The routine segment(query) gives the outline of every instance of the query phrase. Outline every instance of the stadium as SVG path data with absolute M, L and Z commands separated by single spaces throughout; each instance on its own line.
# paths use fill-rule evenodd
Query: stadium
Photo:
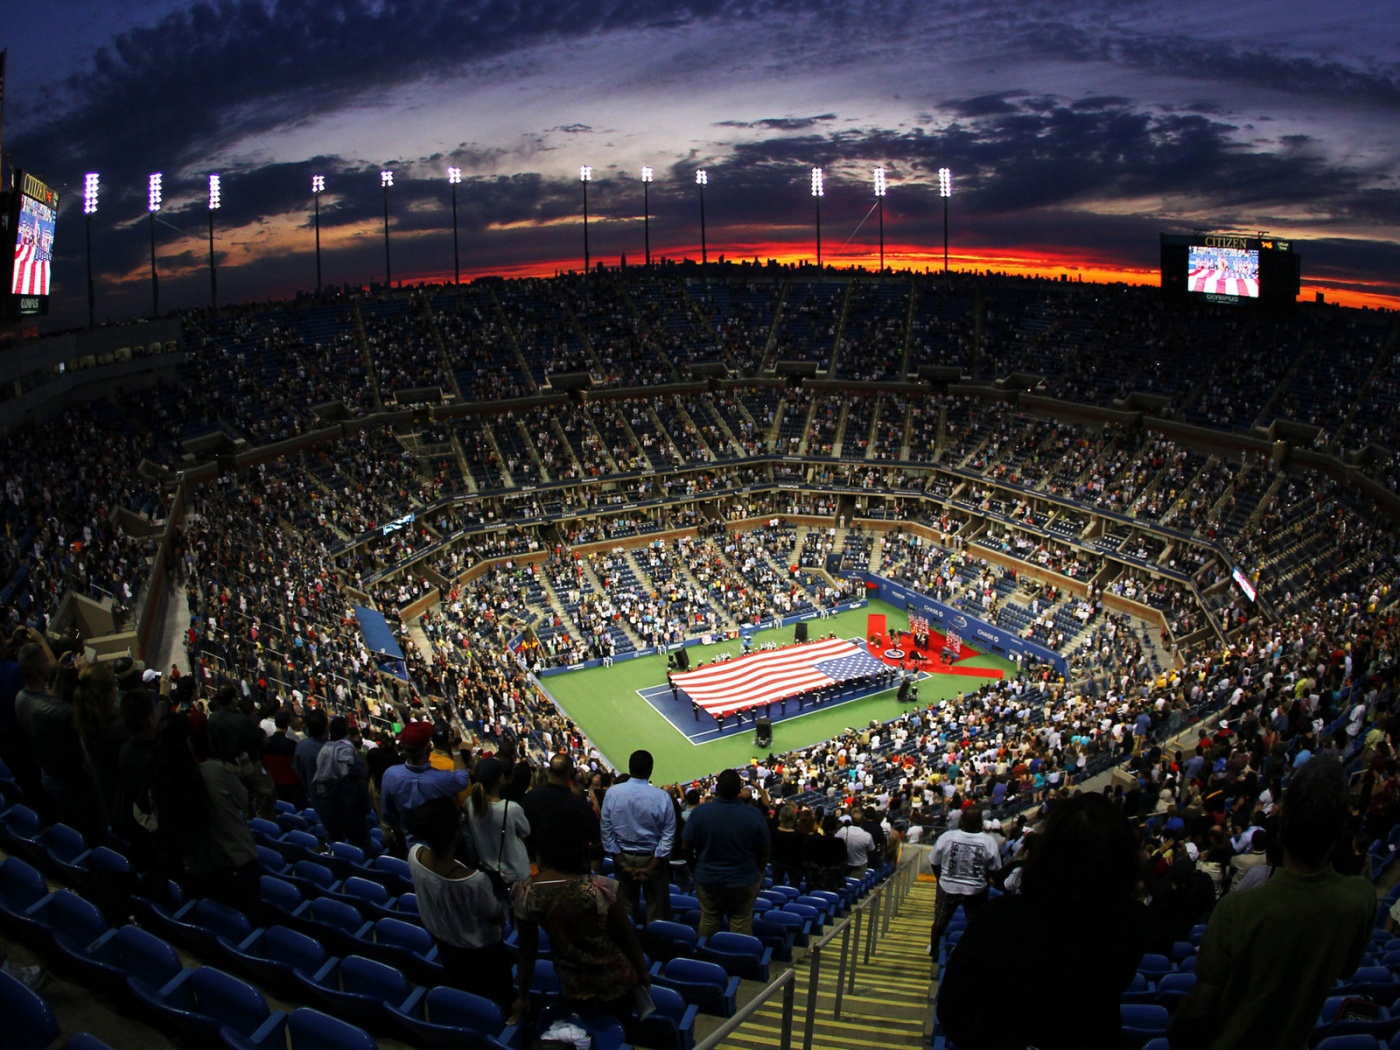
M 1241 686 L 1275 669 L 1330 696 L 1318 716 L 1348 720 L 1352 699 L 1389 697 L 1395 556 L 1392 436 L 1396 331 L 1390 316 L 1328 307 L 1242 317 L 1206 302 L 1164 310 L 1155 291 L 969 276 L 893 278 L 728 268 L 710 274 L 636 270 L 240 308 L 165 322 L 171 338 L 91 362 L 92 383 L 71 385 L 28 425 L 9 431 L 7 628 L 39 622 L 56 637 L 74 629 L 101 656 L 128 652 L 163 667 L 161 631 L 180 636 L 171 664 L 206 687 L 235 680 L 261 710 L 276 702 L 348 712 L 372 735 L 418 719 L 447 720 L 488 751 L 510 737 L 537 763 L 562 748 L 602 770 L 620 769 L 635 746 L 658 754 L 658 782 L 705 782 L 718 768 L 756 765 L 799 804 L 876 798 L 898 819 L 936 830 L 953 798 L 985 799 L 1006 817 L 1133 754 L 1133 719 L 1145 710 L 1158 740 L 1249 706 Z M 788 652 L 797 631 L 858 641 L 907 630 L 922 607 L 958 621 L 987 678 L 920 671 L 916 701 L 889 688 L 774 723 L 772 752 L 736 726 L 698 745 L 666 718 L 668 662 L 684 651 L 692 666 L 770 643 Z M 1024 782 L 997 775 L 1008 749 L 1043 760 Z M 107 369 L 123 376 L 118 397 L 99 397 Z M 863 751 L 859 777 L 845 774 L 850 751 Z M 373 613 L 389 641 L 371 644 Z M 52 513 L 31 518 L 40 492 Z M 1344 738 L 1349 759 L 1365 735 Z

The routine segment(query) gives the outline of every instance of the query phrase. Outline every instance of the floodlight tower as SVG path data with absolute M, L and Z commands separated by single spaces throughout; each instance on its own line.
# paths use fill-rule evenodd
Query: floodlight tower
M 944 224 L 944 273 L 947 274 L 949 268 L 948 261 L 948 218 L 949 200 L 951 196 L 951 173 L 949 168 L 941 166 L 938 170 L 940 196 L 943 202 Z
M 884 256 L 885 252 L 883 222 L 883 203 L 886 193 L 886 176 L 884 167 L 880 166 L 875 168 L 873 172 L 874 182 L 874 192 L 877 199 L 879 230 L 879 269 L 882 274 L 884 270 Z
M 314 217 L 316 266 L 317 280 L 316 284 L 318 297 L 322 290 L 322 280 L 321 257 L 319 222 L 319 196 L 325 189 L 325 179 L 323 175 L 312 175 L 312 185 Z
M 153 173 L 148 176 L 148 209 L 150 240 L 150 262 L 153 304 L 152 318 L 159 316 L 158 303 L 159 297 L 156 265 L 154 224 L 156 212 L 161 208 L 163 173 Z
M 214 248 L 214 212 L 221 207 L 221 180 L 219 174 L 211 174 L 208 178 L 208 230 L 209 264 L 211 292 L 211 309 L 217 314 L 217 290 Z
M 84 185 L 84 210 L 86 231 L 88 312 L 89 316 L 89 328 L 95 327 L 95 297 L 92 266 L 92 216 L 98 211 L 99 173 L 94 172 L 85 174 Z
M 454 285 L 460 285 L 460 273 L 458 227 L 457 187 L 461 181 L 461 168 L 456 166 L 449 166 L 447 170 L 448 178 L 451 189 L 453 228 L 454 267 Z
M 649 187 L 653 180 L 654 175 L 652 166 L 643 166 L 641 170 L 641 179 L 644 191 L 644 226 L 645 248 L 645 262 L 648 268 L 651 264 L 651 260 L 649 240 Z
M 583 202 L 583 229 L 585 268 L 585 273 L 590 272 L 591 262 L 589 248 L 588 223 L 588 205 L 587 188 L 592 178 L 593 168 L 589 165 L 582 165 L 580 169 L 580 181 L 582 186 Z
M 390 255 L 389 222 L 389 190 L 393 185 L 393 171 L 384 168 L 381 172 L 381 185 L 383 193 L 384 238 L 386 269 L 386 284 L 392 289 L 392 279 Z
M 819 271 L 822 266 L 821 235 L 821 221 L 820 202 L 824 192 L 824 178 L 822 169 L 814 166 L 811 171 L 811 193 L 815 203 L 816 219 L 816 264 Z
M 706 169 L 697 169 L 696 174 L 696 182 L 698 187 L 700 208 L 700 227 L 702 246 L 702 268 L 707 268 L 707 252 L 705 206 L 704 189 L 708 182 L 708 177 Z

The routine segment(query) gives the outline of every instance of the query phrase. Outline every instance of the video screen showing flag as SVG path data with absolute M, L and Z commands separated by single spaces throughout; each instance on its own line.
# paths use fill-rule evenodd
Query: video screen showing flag
M 720 716 L 775 702 L 814 690 L 860 678 L 888 673 L 888 667 L 857 645 L 842 639 L 828 639 L 814 643 L 789 645 L 781 649 L 757 652 L 688 672 L 673 675 L 672 680 L 695 703 L 713 716 Z
M 1259 268 L 1259 250 L 1249 248 L 1217 247 L 1192 244 L 1189 249 L 1187 280 L 1188 291 L 1212 297 L 1223 297 L 1257 299 L 1260 291 Z
M 38 179 L 25 173 L 19 173 L 16 178 L 17 202 L 14 226 L 16 231 L 11 286 L 11 295 L 20 298 L 20 313 L 39 313 L 42 306 L 41 297 L 47 297 L 50 292 L 58 195 Z

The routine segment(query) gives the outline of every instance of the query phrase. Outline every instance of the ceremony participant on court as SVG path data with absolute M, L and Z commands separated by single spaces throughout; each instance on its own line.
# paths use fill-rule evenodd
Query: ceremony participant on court
M 674 846 L 676 829 L 675 808 L 669 795 L 649 782 L 654 765 L 653 755 L 645 750 L 637 750 L 629 757 L 629 779 L 616 784 L 607 790 L 601 810 L 601 833 L 604 852 L 613 858 L 620 895 L 632 916 L 636 913 L 639 890 L 646 893 L 646 922 L 670 919 L 669 858 Z

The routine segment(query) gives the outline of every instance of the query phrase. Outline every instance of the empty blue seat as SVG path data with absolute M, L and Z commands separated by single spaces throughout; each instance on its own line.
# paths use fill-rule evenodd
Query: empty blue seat
M 1156 979 L 1162 975 L 1171 972 L 1175 969 L 1171 960 L 1164 954 L 1148 953 L 1143 955 L 1136 969 L 1150 980 Z
M 1165 1035 L 1170 1016 L 1166 1008 L 1155 1004 L 1120 1004 L 1120 1015 L 1122 1019 L 1122 1027 L 1123 1047 L 1128 1050 L 1141 1047 L 1150 1039 Z
M 372 927 L 372 923 L 364 919 L 358 909 L 341 901 L 329 898 L 317 898 L 306 902 L 295 916 L 295 925 L 308 935 L 324 940 L 330 951 L 340 954 L 352 954 L 357 951 L 362 940 Z
M 641 937 L 648 955 L 652 960 L 665 961 L 678 956 L 695 957 L 699 941 L 698 934 L 694 928 L 683 923 L 663 920 L 654 920 L 646 925 Z
M 785 927 L 792 932 L 793 942 L 796 946 L 803 947 L 807 946 L 812 927 L 811 920 L 788 910 L 784 908 L 774 908 L 764 913 L 763 922 L 780 925 Z
M 1190 972 L 1164 974 L 1157 984 L 1154 1001 L 1173 1012 L 1194 986 L 1197 979 L 1195 974 Z
M 10 807 L 0 814 L 0 833 L 11 848 L 23 854 L 31 862 L 35 862 L 43 852 L 38 840 L 45 827 L 37 812 L 21 803 Z
M 85 871 L 83 864 L 90 851 L 81 833 L 63 823 L 56 823 L 39 834 L 37 844 L 43 849 L 47 867 L 68 884 L 78 885 Z
M 7 1047 L 11 1050 L 45 1050 L 59 1037 L 60 1029 L 57 1019 L 45 1001 L 16 978 L 0 971 L 0 1015 L 4 1020 Z
M 377 1042 L 370 1034 L 361 1028 L 305 1006 L 287 1014 L 275 1013 L 255 1032 L 247 1036 L 230 1029 L 222 1030 L 220 1036 L 226 1045 L 238 1050 L 377 1050 Z
M 515 1028 L 506 1026 L 504 1014 L 497 1004 L 483 997 L 447 986 L 438 986 L 431 988 L 418 987 L 401 1005 L 390 1004 L 389 1012 L 411 1034 L 413 1042 L 430 1050 L 454 1050 L 461 1045 L 465 1032 L 484 1033 L 495 1037 L 505 1044 L 514 1044 L 517 1034 Z
M 651 971 L 654 983 L 659 983 L 676 991 L 688 1002 L 697 1006 L 701 1012 L 717 1016 L 730 1017 L 735 1011 L 739 978 L 730 976 L 723 968 L 715 963 L 692 959 L 676 958 L 664 964 L 655 963 Z
M 152 988 L 159 989 L 179 974 L 183 966 L 175 949 L 159 936 L 133 924 L 128 924 L 115 929 L 109 929 L 81 950 L 75 950 L 66 943 L 59 943 L 60 949 L 85 982 L 100 992 L 115 996 L 129 994 L 127 978 L 136 977 Z
M 383 884 L 355 875 L 344 880 L 334 895 L 338 899 L 345 901 L 359 908 L 366 917 L 377 916 L 382 917 L 394 915 L 394 899 Z
M 26 934 L 31 941 L 36 941 L 42 937 L 43 924 L 29 915 L 30 910 L 50 894 L 47 882 L 37 868 L 17 856 L 8 856 L 0 865 L 0 921 L 14 932 Z
M 159 1026 L 172 1028 L 191 1046 L 212 1044 L 224 1028 L 249 1036 L 268 1020 L 270 1012 L 261 991 L 236 977 L 210 966 L 185 969 L 157 990 L 138 977 L 128 978 L 128 987 L 158 1021 Z
M 438 959 L 438 948 L 432 935 L 421 926 L 393 918 L 382 918 L 372 923 L 372 928 L 359 938 L 358 953 L 401 969 L 417 982 L 432 985 L 445 982 L 447 974 Z
M 413 986 L 398 968 L 366 957 L 353 955 L 342 959 L 330 959 L 314 974 L 298 968 L 293 971 L 296 981 L 311 1000 L 335 1016 L 343 1018 L 373 1033 L 388 1036 L 396 1032 L 395 1022 L 388 1008 L 390 1003 L 402 1003 L 408 998 Z
M 221 937 L 220 946 L 225 955 L 237 966 L 263 986 L 277 988 L 289 982 L 295 969 L 300 968 L 313 974 L 324 965 L 329 957 L 325 947 L 317 940 L 292 928 L 275 925 L 255 930 L 240 942 L 235 943 Z
M 280 852 L 266 845 L 260 843 L 257 847 L 259 865 L 266 874 L 274 876 L 281 876 L 290 872 L 291 867 Z
M 52 893 L 31 907 L 27 915 L 42 926 L 48 940 L 56 944 L 61 943 L 71 951 L 80 952 L 108 930 L 108 925 L 100 910 L 90 902 L 67 889 Z
M 295 861 L 291 873 L 286 877 L 300 886 L 304 894 L 309 896 L 335 892 L 340 884 L 329 866 L 304 858 Z
M 780 923 L 767 921 L 763 916 L 755 915 L 752 924 L 753 934 L 767 947 L 772 949 L 774 958 L 783 961 L 791 961 L 796 934 L 796 930 Z
M 260 899 L 265 908 L 284 918 L 295 916 L 305 901 L 301 888 L 296 884 L 285 879 L 269 875 L 261 875 L 259 881 Z
M 769 967 L 773 954 L 772 948 L 764 946 L 757 937 L 733 932 L 719 931 L 702 941 L 697 950 L 697 957 L 721 965 L 729 975 L 746 979 L 765 982 L 769 981 Z

